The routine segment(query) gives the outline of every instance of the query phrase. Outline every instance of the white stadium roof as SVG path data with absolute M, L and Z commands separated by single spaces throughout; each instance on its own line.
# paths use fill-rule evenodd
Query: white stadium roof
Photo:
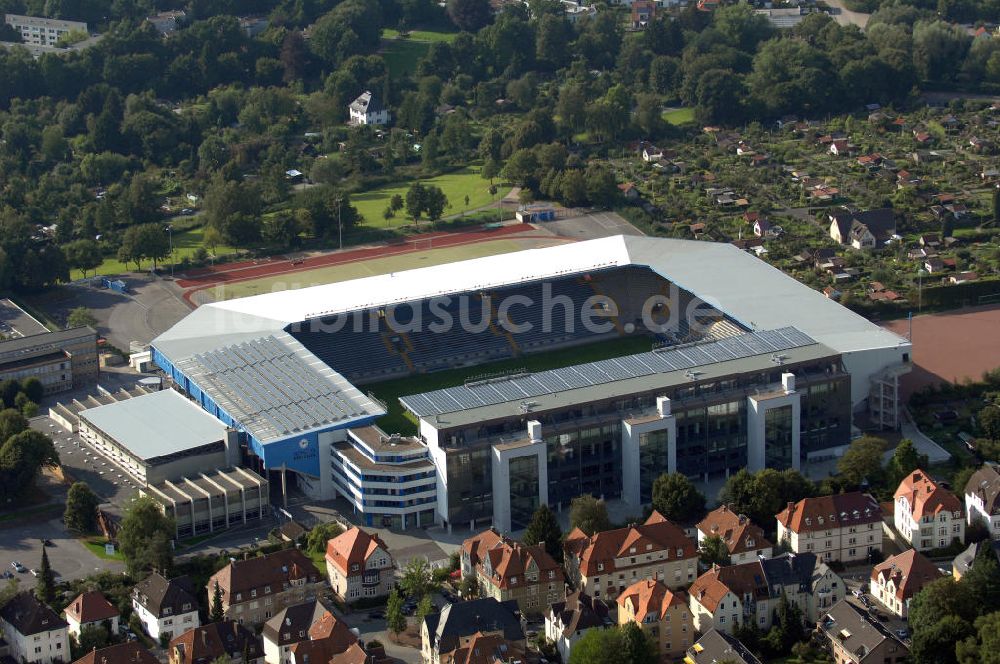
M 910 342 L 878 326 L 731 244 L 629 236 L 616 236 L 469 260 L 301 289 L 273 293 L 203 305 L 152 342 L 154 346 L 177 366 L 195 356 L 261 338 L 275 337 L 283 344 L 297 344 L 284 330 L 288 325 L 313 318 L 464 292 L 486 290 L 516 283 L 556 278 L 563 275 L 630 265 L 646 266 L 751 329 L 775 329 L 793 326 L 818 342 L 840 353 L 906 347 Z M 290 352 L 298 356 L 355 407 L 354 411 L 378 416 L 382 410 L 335 371 L 323 371 L 321 361 L 298 344 Z M 198 384 L 216 399 L 225 402 L 227 394 L 214 394 L 209 386 Z

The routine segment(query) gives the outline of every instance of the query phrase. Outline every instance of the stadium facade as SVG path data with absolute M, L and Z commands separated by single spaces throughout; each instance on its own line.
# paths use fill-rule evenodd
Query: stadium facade
M 673 470 L 700 479 L 723 477 L 740 468 L 800 468 L 804 462 L 839 455 L 851 439 L 855 416 L 887 429 L 899 426 L 898 377 L 910 369 L 910 342 L 875 325 L 730 244 L 618 236 L 205 305 L 153 341 L 153 360 L 195 401 L 241 435 L 249 461 L 263 471 L 293 472 L 297 486 L 313 498 L 346 497 L 368 525 L 404 527 L 430 523 L 473 528 L 490 523 L 503 530 L 518 529 L 538 504 L 565 505 L 582 492 L 639 505 L 649 502 L 653 478 Z M 370 427 L 387 407 L 358 388 L 366 384 L 636 335 L 647 337 L 650 350 L 546 371 L 482 375 L 463 384 L 400 398 L 400 403 L 418 424 L 418 439 L 398 439 Z

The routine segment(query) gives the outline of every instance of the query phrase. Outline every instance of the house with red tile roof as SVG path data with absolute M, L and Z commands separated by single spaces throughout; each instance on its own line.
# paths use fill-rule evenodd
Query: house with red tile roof
M 915 550 L 924 551 L 948 546 L 955 538 L 964 542 L 965 530 L 965 519 L 963 502 L 956 495 L 930 478 L 924 470 L 917 469 L 901 481 L 894 495 L 894 527 Z
M 287 607 L 316 599 L 325 591 L 325 579 L 309 558 L 298 549 L 285 549 L 266 555 L 233 561 L 210 577 L 206 587 L 207 597 L 214 597 L 214 589 L 217 582 L 222 592 L 222 605 L 225 617 L 247 625 L 260 625 Z
M 605 629 L 611 627 L 613 623 L 610 617 L 608 605 L 579 591 L 568 593 L 563 600 L 550 605 L 544 615 L 545 637 L 554 644 L 561 657 L 563 662 L 568 662 L 574 645 L 591 629 Z
M 329 540 L 325 557 L 328 577 L 331 586 L 336 594 L 347 602 L 352 602 L 362 598 L 368 598 L 388 596 L 394 586 L 395 574 L 395 562 L 390 553 L 387 546 L 377 535 L 373 535 L 357 527 L 353 527 L 337 537 Z
M 940 578 L 944 575 L 933 562 L 914 549 L 910 549 L 891 557 L 874 567 L 871 574 L 870 593 L 894 614 L 902 618 L 907 618 L 910 600 L 927 584 Z
M 477 580 L 481 597 L 492 597 L 499 601 L 514 600 L 523 613 L 540 614 L 550 605 L 564 598 L 565 576 L 560 566 L 545 550 L 543 545 L 526 546 L 491 529 L 463 541 L 462 552 L 462 564 L 463 576 L 473 575 Z
M 687 595 L 682 591 L 672 591 L 661 582 L 650 579 L 644 579 L 629 586 L 617 599 L 618 609 L 618 624 L 623 626 L 633 621 L 649 636 L 655 645 L 662 661 L 674 660 L 680 657 L 695 640 L 695 630 L 687 602 Z
M 590 537 L 577 527 L 567 535 L 564 545 L 567 575 L 575 587 L 598 599 L 614 599 L 627 587 L 638 580 L 647 578 L 661 581 L 671 588 L 683 589 L 696 578 L 698 554 L 695 542 L 686 535 L 683 530 L 654 510 L 649 518 L 642 524 L 596 533 Z
M 119 633 L 119 610 L 109 602 L 100 591 L 88 591 L 80 594 L 67 605 L 64 611 L 65 618 L 68 625 L 68 633 L 78 638 L 83 628 L 107 623 L 108 632 L 111 636 Z
M 703 546 L 706 539 L 713 536 L 719 536 L 727 548 L 731 563 L 736 564 L 756 560 L 760 557 L 771 557 L 773 544 L 764 536 L 764 531 L 745 516 L 729 509 L 725 504 L 708 514 L 697 526 L 699 547 Z
M 73 662 L 72 664 L 159 664 L 157 659 L 144 647 L 140 641 L 134 640 L 92 650 Z
M 167 651 L 169 664 L 211 664 L 224 657 L 233 664 L 264 664 L 263 646 L 259 637 L 250 629 L 232 620 L 225 620 L 191 629 L 170 641 Z
M 776 516 L 778 541 L 787 543 L 794 553 L 813 553 L 823 560 L 847 562 L 868 560 L 871 553 L 882 548 L 882 510 L 877 501 L 870 495 L 855 491 L 848 493 L 804 499 L 790 504 Z
M 339 619 L 326 609 L 308 626 L 303 636 L 287 647 L 287 659 L 292 664 L 305 664 L 328 663 L 334 658 L 349 653 L 353 647 L 358 646 L 358 638 L 343 620 Z M 268 654 L 268 628 L 264 627 L 265 655 L 267 664 L 274 664 Z M 293 633 L 279 637 L 285 642 L 297 638 Z M 280 626 L 290 632 L 294 625 Z

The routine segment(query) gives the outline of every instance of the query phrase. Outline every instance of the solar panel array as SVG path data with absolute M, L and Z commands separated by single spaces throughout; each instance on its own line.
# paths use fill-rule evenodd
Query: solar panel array
M 813 339 L 793 326 L 773 330 L 757 331 L 705 342 L 662 348 L 647 352 L 536 373 L 480 381 L 420 394 L 402 397 L 400 401 L 419 417 L 423 417 L 493 405 L 637 377 L 682 370 L 688 370 L 725 361 L 742 359 L 765 354 L 773 354 L 816 343 Z
M 179 367 L 216 401 L 218 405 L 260 440 L 265 441 L 364 415 L 364 409 L 345 396 L 323 373 L 317 371 L 296 351 L 273 336 L 259 338 L 196 355 L 183 362 Z

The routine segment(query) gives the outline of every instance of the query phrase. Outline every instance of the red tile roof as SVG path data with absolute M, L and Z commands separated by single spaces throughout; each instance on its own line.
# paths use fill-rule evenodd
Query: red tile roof
M 754 524 L 745 516 L 734 512 L 723 505 L 710 513 L 697 525 L 697 529 L 703 533 L 706 537 L 715 535 L 722 539 L 731 555 L 772 547 L 772 543 L 766 539 L 763 529 Z
M 655 614 L 657 620 L 663 620 L 671 608 L 686 606 L 686 595 L 682 592 L 673 592 L 664 584 L 657 580 L 645 579 L 637 582 L 625 589 L 617 599 L 618 604 L 623 607 L 630 603 L 635 620 L 640 623 L 651 612 Z
M 879 584 L 880 580 L 887 584 L 891 579 L 896 587 L 895 596 L 899 599 L 904 601 L 914 596 L 927 584 L 942 577 L 942 573 L 935 564 L 914 549 L 910 549 L 900 554 L 891 557 L 873 568 L 871 578 L 873 585 Z
M 717 565 L 697 578 L 688 590 L 689 595 L 709 611 L 714 613 L 722 599 L 730 592 L 742 599 L 747 593 L 758 599 L 768 596 L 768 590 L 761 567 L 760 561 L 722 567 Z
M 65 609 L 66 616 L 81 624 L 104 621 L 119 616 L 119 611 L 98 591 L 88 591 L 81 594 L 71 601 Z
M 922 470 L 918 469 L 903 479 L 893 496 L 897 500 L 906 496 L 913 518 L 918 521 L 925 515 L 936 515 L 942 511 L 951 512 L 960 512 L 963 508 L 963 502 L 951 492 L 939 486 Z
M 882 518 L 882 510 L 873 497 L 859 492 L 849 493 L 803 499 L 796 503 L 791 503 L 776 516 L 778 522 L 786 528 L 797 533 L 825 530 L 869 523 L 880 523 Z
M 138 641 L 130 641 L 98 649 L 92 650 L 73 662 L 73 664 L 158 664 L 158 660 Z
M 505 537 L 490 529 L 463 542 L 463 549 L 469 554 L 471 562 L 484 577 L 493 585 L 500 588 L 520 587 L 542 582 L 563 584 L 564 574 L 558 563 L 547 553 L 542 545 L 526 546 L 514 540 Z M 538 572 L 537 581 L 528 581 L 525 575 L 531 568 Z M 549 572 L 553 572 L 553 576 L 549 578 Z
M 337 567 L 345 576 L 362 573 L 366 562 L 379 548 L 387 552 L 389 547 L 376 535 L 372 535 L 357 527 L 353 527 L 327 543 L 326 560 Z M 358 565 L 357 571 L 352 574 L 349 571 L 352 565 Z
M 282 584 L 292 580 L 304 579 L 309 583 L 320 582 L 323 577 L 311 561 L 299 549 L 286 549 L 266 555 L 231 562 L 225 567 L 210 578 L 207 586 L 211 595 L 214 584 L 218 582 L 224 598 L 228 604 L 236 603 L 235 594 L 243 594 L 241 602 L 250 601 L 249 590 L 272 586 L 272 592 L 280 592 L 283 588 Z
M 655 510 L 644 524 L 596 533 L 589 537 L 577 529 L 569 534 L 564 545 L 567 554 L 579 558 L 579 570 L 585 577 L 615 571 L 614 559 L 630 555 L 629 547 L 634 545 L 636 549 L 635 553 L 647 553 L 646 544 L 651 546 L 650 552 L 666 551 L 666 559 L 685 559 L 697 557 L 696 544 L 685 535 L 683 530 L 669 521 Z M 597 564 L 603 563 L 603 569 L 598 571 Z

